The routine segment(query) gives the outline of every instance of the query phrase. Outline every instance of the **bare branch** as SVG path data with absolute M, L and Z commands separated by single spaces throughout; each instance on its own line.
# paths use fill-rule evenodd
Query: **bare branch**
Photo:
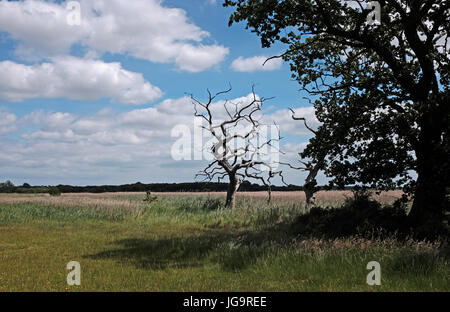
M 266 130 L 258 114 L 262 109 L 264 102 L 273 98 L 261 98 L 256 94 L 254 86 L 252 86 L 252 97 L 247 103 L 235 103 L 227 99 L 223 105 L 227 116 L 225 120 L 220 121 L 213 118 L 214 112 L 212 108 L 215 104 L 213 103 L 218 97 L 231 91 L 231 87 L 227 90 L 213 94 L 207 89 L 208 98 L 206 103 L 200 101 L 191 95 L 192 102 L 194 106 L 194 116 L 200 117 L 208 124 L 200 126 L 209 133 L 217 140 L 210 149 L 216 159 L 195 176 L 204 177 L 206 181 L 217 178 L 219 182 L 228 176 L 229 182 L 229 188 L 226 207 L 234 206 L 234 195 L 243 179 L 248 178 L 256 180 L 269 187 L 273 178 L 279 176 L 284 181 L 281 171 L 274 171 L 277 165 L 276 161 L 265 160 L 264 157 L 270 156 L 269 150 L 282 153 L 276 145 L 281 139 L 280 130 L 277 124 L 277 137 L 273 137 L 262 140 L 259 135 L 262 130 Z M 245 126 L 241 132 L 237 126 Z M 233 109 L 228 108 L 232 105 Z
M 306 128 L 310 131 L 315 134 L 317 134 L 317 132 L 310 127 L 308 125 L 305 118 L 303 117 L 296 117 L 295 114 L 294 110 L 290 108 L 289 108 L 292 113 L 292 119 L 295 120 L 301 120 L 303 121 Z

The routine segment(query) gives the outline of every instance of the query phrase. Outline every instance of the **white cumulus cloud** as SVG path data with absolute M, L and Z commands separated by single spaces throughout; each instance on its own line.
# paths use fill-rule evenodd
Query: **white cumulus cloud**
M 142 74 L 123 69 L 119 63 L 108 63 L 98 60 L 81 59 L 73 57 L 60 57 L 53 59 L 52 63 L 44 63 L 33 65 L 24 65 L 9 61 L 0 62 L 0 99 L 11 101 L 20 101 L 33 98 L 66 98 L 78 100 L 97 100 L 103 98 L 112 98 L 124 104 L 134 105 L 141 104 L 154 100 L 162 96 L 162 91 L 145 80 Z
M 10 140 L 0 134 L 0 170 L 4 176 L 16 177 L 23 176 L 30 183 L 67 183 L 75 184 L 102 183 L 121 184 L 140 180 L 144 182 L 192 181 L 196 172 L 204 166 L 206 162 L 184 161 L 176 162 L 171 156 L 172 146 L 178 138 L 171 135 L 172 129 L 182 124 L 191 134 L 193 140 L 194 118 L 194 108 L 189 96 L 173 99 L 167 99 L 151 107 L 135 109 L 124 112 L 116 112 L 110 109 L 104 109 L 87 116 L 80 116 L 66 112 L 57 112 L 38 110 L 21 117 L 0 109 L 0 133 L 8 127 L 4 133 L 21 136 L 21 140 Z M 298 154 L 306 146 L 302 137 L 311 135 L 302 122 L 292 120 L 290 110 L 282 109 L 266 115 L 262 121 L 270 126 L 274 120 L 280 127 L 282 137 L 288 133 L 300 136 L 292 142 L 282 140 L 280 149 L 287 153 L 281 156 L 283 161 L 289 161 L 297 165 Z M 310 126 L 314 128 L 318 126 L 313 107 L 300 107 L 295 110 L 297 116 L 307 118 Z M 212 108 L 216 121 L 226 117 L 223 99 L 213 102 Z M 230 99 L 228 102 L 231 110 L 235 105 L 241 106 L 253 100 L 253 93 L 246 96 Z M 205 135 L 202 142 L 192 141 L 192 151 L 204 148 L 210 137 Z M 299 181 L 302 173 L 294 171 L 290 181 Z
M 24 1 L 0 1 L 0 31 L 6 32 L 18 42 L 16 53 L 27 59 L 35 60 L 45 57 L 69 53 L 72 46 L 79 44 L 88 50 L 89 54 L 96 53 L 100 55 L 106 52 L 131 55 L 137 58 L 160 63 L 175 63 L 182 70 L 193 72 L 199 72 L 218 64 L 223 60 L 230 50 L 222 45 L 214 44 L 204 45 L 204 39 L 210 36 L 208 32 L 193 24 L 182 9 L 165 7 L 161 0 L 135 0 L 131 1 L 113 0 L 80 0 L 81 14 L 81 24 L 72 26 L 67 23 L 67 17 L 71 12 L 66 9 L 67 2 L 58 3 L 39 0 L 26 0 Z
M 232 70 L 240 72 L 244 72 L 267 71 L 271 71 L 276 70 L 281 68 L 282 64 L 282 60 L 279 58 L 272 59 L 263 64 L 269 58 L 265 56 L 256 56 L 248 58 L 239 57 L 232 62 L 231 67 Z

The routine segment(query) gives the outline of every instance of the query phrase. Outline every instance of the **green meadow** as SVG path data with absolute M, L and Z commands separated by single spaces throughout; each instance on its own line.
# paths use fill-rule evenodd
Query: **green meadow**
M 224 198 L 223 194 L 158 194 L 154 202 L 144 202 L 145 194 L 122 194 L 66 194 L 56 197 L 45 195 L 0 195 L 0 291 L 398 291 L 450 291 L 450 267 L 448 247 L 438 241 L 431 242 L 408 239 L 399 240 L 394 236 L 381 239 L 356 236 L 330 239 L 297 236 L 293 233 L 291 224 L 296 217 L 304 213 L 304 203 L 293 195 L 283 199 L 281 195 L 268 206 L 263 195 L 240 195 L 233 211 L 220 209 Z M 68 286 L 66 279 L 69 270 L 65 267 L 69 261 L 79 261 L 81 268 L 81 286 Z M 366 267 L 369 261 L 378 261 L 381 266 L 381 286 L 368 286 L 365 278 L 370 271 Z M 339 204 L 333 196 L 329 204 Z

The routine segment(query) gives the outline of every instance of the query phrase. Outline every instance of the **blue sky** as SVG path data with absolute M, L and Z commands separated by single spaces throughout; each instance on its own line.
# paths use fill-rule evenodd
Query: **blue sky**
M 284 47 L 279 44 L 264 50 L 257 36 L 240 23 L 228 28 L 228 20 L 231 10 L 222 6 L 220 0 L 165 0 L 79 0 L 80 24 L 71 25 L 68 21 L 78 11 L 68 11 L 66 2 L 37 0 L 13 1 L 2 0 L 0 4 L 0 168 L 0 181 L 9 179 L 16 184 L 109 184 L 194 181 L 195 172 L 205 165 L 205 161 L 175 161 L 170 154 L 170 149 L 176 139 L 171 136 L 171 129 L 179 124 L 193 125 L 193 109 L 186 92 L 204 99 L 206 88 L 219 92 L 231 83 L 234 90 L 223 99 L 234 99 L 247 96 L 254 84 L 257 95 L 276 98 L 267 103 L 264 111 L 269 119 L 280 125 L 283 137 L 282 148 L 286 153 L 284 160 L 295 162 L 296 155 L 304 146 L 309 133 L 301 125 L 291 120 L 287 107 L 296 108 L 298 114 L 307 117 L 312 125 L 317 125 L 312 108 L 305 101 L 297 83 L 292 80 L 288 64 L 275 60 L 260 66 L 265 57 L 280 54 Z M 287 183 L 303 184 L 304 173 L 286 171 Z

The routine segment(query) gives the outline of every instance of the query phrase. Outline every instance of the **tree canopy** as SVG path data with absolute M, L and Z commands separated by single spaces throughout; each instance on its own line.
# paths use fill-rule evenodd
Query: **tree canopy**
M 335 184 L 341 185 L 359 183 L 382 189 L 389 189 L 399 185 L 414 194 L 414 202 L 410 215 L 414 223 L 425 223 L 431 220 L 440 220 L 449 210 L 447 191 L 450 185 L 449 104 L 450 100 L 449 83 L 450 44 L 447 39 L 450 28 L 450 1 L 425 0 L 393 0 L 377 1 L 378 5 L 368 6 L 367 1 L 323 0 L 226 0 L 223 5 L 235 7 L 229 23 L 246 21 L 247 26 L 261 38 L 262 47 L 268 47 L 278 41 L 287 45 L 286 52 L 279 56 L 290 63 L 293 78 L 310 94 L 309 100 L 315 105 L 317 118 L 323 123 L 301 156 L 319 160 L 326 153 L 326 159 L 322 168 Z M 379 7 L 381 20 L 377 23 L 371 23 L 370 19 Z

